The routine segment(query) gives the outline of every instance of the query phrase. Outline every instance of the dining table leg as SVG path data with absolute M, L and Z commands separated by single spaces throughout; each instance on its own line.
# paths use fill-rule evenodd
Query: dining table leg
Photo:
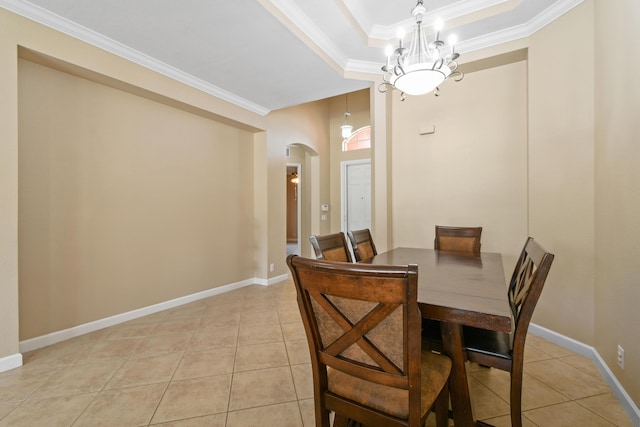
M 450 357 L 452 361 L 452 367 L 449 390 L 452 404 L 454 423 L 457 426 L 475 426 L 470 397 L 465 364 L 466 359 L 463 345 L 462 326 L 455 323 L 441 322 L 441 328 L 443 339 L 443 347 L 444 353 Z

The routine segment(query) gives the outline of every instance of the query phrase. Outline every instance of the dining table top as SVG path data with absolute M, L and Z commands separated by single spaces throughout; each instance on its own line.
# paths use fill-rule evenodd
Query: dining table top
M 423 317 L 475 327 L 507 332 L 511 332 L 511 315 L 501 254 L 486 252 L 475 254 L 441 251 L 430 249 L 400 247 L 377 255 L 361 262 L 376 265 L 401 265 L 416 264 L 418 268 L 418 301 Z

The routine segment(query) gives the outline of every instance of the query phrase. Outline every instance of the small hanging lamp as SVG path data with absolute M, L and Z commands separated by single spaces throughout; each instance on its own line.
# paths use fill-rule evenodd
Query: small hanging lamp
M 350 114 L 348 111 L 347 94 L 345 94 L 345 120 L 344 124 L 340 126 L 341 130 L 341 135 L 343 139 L 346 139 L 350 137 L 352 133 L 353 127 L 353 126 L 348 123 L 348 116 L 349 118 Z

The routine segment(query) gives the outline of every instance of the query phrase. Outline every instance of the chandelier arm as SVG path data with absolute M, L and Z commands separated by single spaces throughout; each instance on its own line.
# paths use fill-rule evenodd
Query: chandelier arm
M 381 93 L 386 93 L 389 89 L 390 83 L 384 82 L 378 86 L 378 91 Z
M 449 77 L 454 79 L 455 82 L 457 82 L 461 81 L 464 77 L 464 73 L 458 70 L 456 70 L 452 72 Z

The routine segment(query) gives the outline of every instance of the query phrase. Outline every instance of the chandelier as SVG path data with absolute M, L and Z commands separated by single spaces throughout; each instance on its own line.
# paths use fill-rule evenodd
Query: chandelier
M 389 88 L 401 90 L 401 100 L 405 100 L 407 95 L 422 95 L 435 91 L 435 96 L 439 94 L 439 85 L 448 78 L 452 78 L 456 81 L 460 81 L 464 76 L 462 72 L 457 69 L 458 65 L 456 61 L 460 56 L 455 50 L 455 37 L 450 37 L 449 42 L 451 47 L 449 52 L 443 56 L 442 51 L 445 44 L 439 37 L 443 24 L 441 20 L 437 20 L 434 25 L 435 35 L 433 43 L 428 42 L 422 22 L 427 9 L 423 5 L 423 0 L 418 0 L 412 14 L 416 21 L 409 50 L 404 47 L 403 34 L 399 34 L 398 48 L 393 51 L 391 47 L 387 47 L 386 54 L 387 58 L 386 63 L 382 68 L 383 74 L 383 83 L 377 88 L 381 92 L 386 92 Z

